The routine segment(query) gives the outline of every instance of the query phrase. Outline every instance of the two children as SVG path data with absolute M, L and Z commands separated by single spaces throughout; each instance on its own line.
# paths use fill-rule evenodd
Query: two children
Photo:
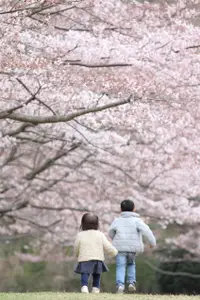
M 100 289 L 100 276 L 102 272 L 108 271 L 108 269 L 104 262 L 104 252 L 106 252 L 112 256 L 116 256 L 116 284 L 118 293 L 123 293 L 125 288 L 125 282 L 126 268 L 127 270 L 127 274 L 128 292 L 135 292 L 136 275 L 135 260 L 136 253 L 144 252 L 142 236 L 146 236 L 151 248 L 157 244 L 154 236 L 148 225 L 147 225 L 141 220 L 139 215 L 135 213 L 135 207 L 133 201 L 129 200 L 124 200 L 121 204 L 121 216 L 113 221 L 109 229 L 109 237 L 112 239 L 113 245 L 109 242 L 103 233 L 99 231 L 99 221 L 97 216 L 89 213 L 83 215 L 81 223 L 81 232 L 78 233 L 75 243 L 75 253 L 78 258 L 78 264 L 74 272 L 81 274 L 81 292 L 88 293 L 88 279 L 91 274 L 93 277 L 93 284 L 92 293 L 99 293 Z

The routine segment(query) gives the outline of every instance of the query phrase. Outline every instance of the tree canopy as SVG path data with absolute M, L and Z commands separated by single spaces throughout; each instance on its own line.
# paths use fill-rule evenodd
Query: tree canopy
M 1 236 L 32 233 L 41 230 L 44 241 L 52 240 L 56 243 L 71 243 L 79 226 L 80 214 L 86 211 L 94 211 L 98 213 L 104 230 L 119 210 L 119 202 L 129 196 L 134 200 L 138 211 L 146 218 L 160 224 L 165 228 L 172 224 L 177 224 L 176 238 L 168 238 L 165 242 L 174 244 L 198 254 L 200 249 L 198 225 L 200 218 L 200 131 L 199 119 L 200 105 L 199 101 L 200 89 L 200 28 L 198 24 L 199 1 L 193 0 L 189 1 L 179 0 L 169 4 L 162 1 L 155 3 L 116 0 L 98 1 L 94 0 L 50 1 L 7 1 L 0 0 L 0 90 L 0 212 Z

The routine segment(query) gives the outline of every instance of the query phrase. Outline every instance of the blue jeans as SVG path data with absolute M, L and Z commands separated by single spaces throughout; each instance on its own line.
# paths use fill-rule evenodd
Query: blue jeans
M 81 273 L 81 286 L 88 286 L 88 283 L 90 274 L 88 273 Z M 92 274 L 93 279 L 93 283 L 92 285 L 93 287 L 100 288 L 100 274 Z
M 127 276 L 126 281 L 128 284 L 132 284 L 136 283 L 136 276 L 135 257 L 135 253 L 124 253 L 126 252 L 121 253 L 119 252 L 116 258 L 116 285 L 119 286 L 124 286 L 125 284 L 126 270 L 127 268 Z M 130 254 L 132 254 L 132 259 L 129 259 Z

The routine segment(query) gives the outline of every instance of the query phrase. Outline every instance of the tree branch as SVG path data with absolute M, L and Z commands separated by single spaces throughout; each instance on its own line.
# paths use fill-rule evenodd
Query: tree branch
M 178 272 L 166 271 L 159 268 L 150 263 L 149 261 L 145 260 L 144 262 L 152 269 L 162 274 L 164 274 L 174 276 L 184 276 L 194 278 L 200 278 L 200 274 L 194 274 L 186 272 Z
M 44 6 L 42 9 L 41 6 L 35 7 L 30 7 L 18 8 L 5 11 L 0 11 L 0 15 L 8 14 L 12 14 L 18 12 L 29 11 L 33 11 L 32 14 L 35 14 L 48 9 L 56 6 L 54 5 L 46 5 L 48 6 Z
M 63 115 L 63 116 L 59 115 L 47 116 L 41 117 L 43 116 L 38 116 L 26 115 L 18 113 L 10 113 L 6 111 L 0 112 L 0 119 L 10 119 L 27 123 L 38 124 L 55 123 L 64 122 L 68 122 L 76 118 L 90 113 L 94 113 L 102 111 L 111 108 L 130 103 L 130 101 L 132 97 L 132 95 L 131 95 L 125 100 L 121 100 L 117 101 L 107 104 L 101 106 L 93 107 L 68 114 L 67 116 Z
M 16 219 L 17 219 L 28 222 L 29 223 L 35 226 L 45 230 L 50 230 L 50 227 L 52 227 L 56 225 L 61 222 L 61 219 L 59 219 L 47 225 L 43 225 L 36 222 L 27 218 L 26 218 L 19 216 L 11 216 L 14 217 Z
M 28 203 L 27 199 L 26 201 L 21 202 L 14 205 L 14 204 L 11 205 L 5 208 L 0 208 L 0 214 L 2 214 L 2 215 L 6 213 L 18 210 L 25 208 L 28 204 Z
M 125 67 L 132 66 L 132 64 L 128 63 L 116 63 L 100 64 L 88 64 L 75 61 L 71 61 L 65 60 L 64 63 L 64 65 L 68 64 L 72 66 L 80 66 L 88 68 L 101 68 L 118 67 Z
M 36 96 L 39 92 L 41 88 L 40 86 L 37 91 L 35 92 L 37 93 L 31 93 L 30 91 L 20 79 L 17 79 L 17 80 L 31 95 L 31 96 L 25 103 L 15 106 L 14 107 L 1 112 L 0 113 L 0 117 L 2 113 L 3 114 L 6 114 L 4 115 L 8 114 L 8 115 L 13 113 L 15 111 L 21 108 L 23 108 L 24 105 L 28 105 L 31 102 L 36 99 Z
M 30 206 L 33 208 L 41 210 L 45 210 L 58 211 L 68 210 L 72 211 L 83 212 L 90 212 L 90 210 L 89 209 L 85 207 L 81 208 L 77 208 L 68 206 L 55 207 L 43 206 L 31 204 Z
M 4 133 L 6 134 L 3 133 L 3 136 L 14 136 L 20 133 L 25 131 L 26 128 L 31 127 L 34 125 L 32 124 L 24 123 L 22 124 L 17 128 L 16 129 L 9 132 Z
M 5 160 L 0 166 L 2 168 L 8 163 L 13 160 L 15 155 L 17 151 L 17 147 L 15 146 L 14 145 L 11 149 L 9 154 Z
M 37 93 L 38 94 L 41 88 L 41 85 L 39 88 L 37 92 L 36 93 L 36 94 L 33 94 L 30 90 L 24 83 L 21 79 L 17 78 L 17 80 L 26 90 L 29 94 L 41 104 L 48 109 L 55 115 L 56 114 L 52 109 L 51 107 L 50 107 L 40 99 L 37 97 L 36 96 Z
M 66 155 L 70 152 L 74 150 L 80 146 L 80 143 L 76 144 L 74 144 L 71 148 L 65 151 L 59 151 L 54 157 L 50 158 L 49 158 L 41 165 L 36 168 L 25 176 L 25 179 L 30 180 L 34 179 L 36 175 L 42 172 L 52 165 L 57 160 Z

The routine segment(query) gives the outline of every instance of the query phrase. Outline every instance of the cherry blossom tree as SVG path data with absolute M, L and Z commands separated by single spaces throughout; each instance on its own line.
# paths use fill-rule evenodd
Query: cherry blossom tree
M 41 240 L 59 243 L 71 244 L 78 229 L 81 214 L 86 211 L 96 211 L 101 218 L 102 230 L 106 230 L 108 225 L 119 210 L 119 202 L 128 197 L 134 198 L 137 210 L 147 219 L 162 225 L 166 229 L 176 225 L 176 238 L 169 236 L 166 242 L 189 250 L 195 254 L 199 254 L 200 184 L 200 158 L 199 153 L 200 141 L 199 134 L 200 54 L 199 4 L 197 0 L 154 3 L 116 0 L 98 1 L 93 0 L 57 1 L 40 1 L 0 1 L 0 32 L 1 36 L 0 51 L 0 84 L 1 88 L 0 107 L 0 161 L 1 165 L 0 182 L 0 219 L 2 236 L 42 232 Z

